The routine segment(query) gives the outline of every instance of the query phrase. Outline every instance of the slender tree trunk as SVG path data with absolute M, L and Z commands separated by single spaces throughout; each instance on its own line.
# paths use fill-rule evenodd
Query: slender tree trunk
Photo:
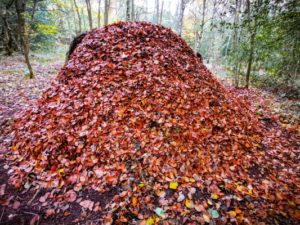
M 249 88 L 250 81 L 250 77 L 252 65 L 253 60 L 254 56 L 254 42 L 256 35 L 256 26 L 255 24 L 254 30 L 252 32 L 250 40 L 250 49 L 248 62 L 246 76 L 246 86 L 244 87 Z
M 13 4 L 14 0 L 11 0 L 6 4 L 4 9 L 0 11 L 0 16 L 2 20 L 3 24 L 3 30 L 4 40 L 3 40 L 6 53 L 6 55 L 12 55 L 12 54 L 14 50 L 14 46 L 15 44 L 17 48 L 18 47 L 15 41 L 13 36 L 12 31 L 9 24 L 7 19 L 7 15 L 9 15 L 9 11 L 11 7 Z
M 71 3 L 72 14 L 73 22 L 76 35 L 77 34 L 78 34 L 79 29 L 78 26 L 76 15 L 76 10 L 74 6 L 74 2 L 72 0 L 71 2 L 70 5 Z
M 131 20 L 134 21 L 135 21 L 136 17 L 135 19 L 135 4 L 134 0 L 131 0 Z
M 98 12 L 97 16 L 98 22 L 97 20 L 98 23 L 98 27 L 102 26 L 101 25 L 101 0 L 98 0 Z
M 194 32 L 195 37 L 194 42 L 194 51 L 197 52 L 198 46 L 198 39 L 199 39 L 198 35 L 199 35 L 196 27 L 195 29 L 195 34 Z
M 250 30 L 250 46 L 249 57 L 247 66 L 246 77 L 246 83 L 245 87 L 248 88 L 249 88 L 250 82 L 250 78 L 252 66 L 254 55 L 254 50 L 255 40 L 257 29 L 257 20 L 255 16 L 253 23 L 253 26 L 251 26 L 251 20 L 249 26 L 248 30 L 249 28 Z M 250 0 L 247 0 L 247 5 L 248 17 L 250 20 L 251 15 Z M 257 9 L 259 8 L 258 6 Z
M 182 33 L 183 18 L 184 10 L 184 0 L 180 0 L 179 12 L 178 19 L 178 32 L 180 36 Z
M 34 0 L 33 2 L 33 6 L 32 10 L 31 19 L 33 20 L 35 14 L 37 2 L 37 0 Z
M 30 79 L 34 78 L 34 76 L 33 69 L 32 69 L 29 57 L 29 40 L 28 33 L 26 29 L 26 24 L 24 16 L 24 14 L 26 11 L 26 4 L 24 0 L 15 0 L 15 6 L 17 14 L 18 20 L 18 25 L 20 33 L 20 39 L 23 52 L 25 59 L 29 72 L 29 77 Z
M 81 17 L 83 22 L 82 26 L 83 24 L 83 30 L 87 30 L 86 19 L 85 21 L 85 16 L 83 8 L 81 8 Z
M 202 18 L 201 22 L 200 33 L 198 34 L 198 38 L 196 44 L 196 48 L 197 50 L 200 46 L 203 35 L 204 27 L 205 23 L 206 7 L 206 0 L 203 0 L 202 13 Z
M 178 28 L 178 32 L 180 36 L 182 35 L 183 23 L 184 16 L 184 12 L 188 3 L 191 1 L 189 0 L 181 0 L 180 3 L 179 13 Z
M 238 32 L 237 25 L 238 27 L 239 10 L 239 0 L 235 0 L 235 4 L 236 8 L 235 9 L 234 22 L 234 26 L 233 43 L 233 49 L 234 53 L 233 53 L 235 57 L 235 87 L 237 87 L 239 86 L 239 82 L 238 65 L 239 64 L 238 59 L 238 51 L 237 47 L 238 37 Z
M 110 0 L 105 0 L 105 5 L 104 20 L 104 24 L 105 26 L 108 25 L 109 15 L 110 4 Z
M 6 53 L 6 55 L 12 55 L 13 51 L 13 47 L 12 45 L 13 41 L 11 33 L 11 30 L 7 21 L 6 12 L 2 15 L 1 13 L 1 16 L 3 24 L 4 40 L 3 39 Z
M 93 27 L 92 14 L 91 9 L 91 5 L 90 0 L 85 0 L 86 2 L 88 16 L 89 26 L 91 30 Z
M 126 21 L 129 21 L 130 19 L 130 0 L 126 0 Z
M 78 17 L 79 29 L 78 33 L 81 33 L 82 31 L 82 22 L 79 10 L 78 6 L 76 2 L 76 0 L 73 0 L 74 2 L 75 9 Z
M 157 25 L 159 22 L 159 14 L 160 16 L 159 11 L 159 0 L 156 0 L 155 3 L 156 11 L 155 15 L 156 13 L 155 21 Z
M 160 12 L 159 24 L 162 24 L 163 15 L 164 5 L 164 0 L 162 0 Z

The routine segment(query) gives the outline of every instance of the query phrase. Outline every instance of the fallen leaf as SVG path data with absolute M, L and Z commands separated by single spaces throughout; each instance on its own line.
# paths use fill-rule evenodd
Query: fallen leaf
M 13 204 L 12 208 L 14 209 L 18 209 L 20 207 L 21 203 L 19 201 L 15 201 Z
M 3 196 L 5 193 L 6 184 L 2 184 L 0 187 L 0 196 Z
M 190 200 L 186 199 L 185 204 L 186 207 L 190 209 L 193 208 L 194 208 L 194 204 L 192 200 Z
M 179 195 L 177 199 L 177 202 L 180 202 L 184 200 L 185 198 L 185 197 L 182 192 L 179 192 Z
M 169 184 L 169 188 L 175 190 L 176 190 L 178 186 L 178 182 L 170 182 Z
M 203 217 L 204 221 L 208 223 L 209 221 L 210 223 L 210 217 L 208 215 L 204 214 L 203 213 Z
M 234 211 L 230 211 L 227 213 L 229 213 L 231 217 L 235 217 L 237 213 Z
M 65 193 L 65 198 L 67 202 L 74 202 L 76 200 L 77 196 L 76 192 L 72 190 L 69 190 L 69 191 Z
M 155 213 L 159 216 L 163 218 L 165 218 L 165 211 L 161 208 L 157 207 L 155 210 Z
M 211 217 L 214 218 L 219 218 L 219 216 L 220 216 L 218 211 L 213 209 L 209 209 L 208 211 Z
M 104 218 L 103 223 L 105 225 L 111 225 L 113 223 L 113 219 L 111 214 L 109 214 Z
M 38 215 L 34 215 L 32 219 L 30 221 L 30 225 L 34 225 L 38 224 L 39 220 L 40 220 L 40 216 Z
M 90 200 L 84 200 L 80 202 L 80 204 L 83 208 L 88 209 L 92 211 L 94 204 L 94 202 Z
M 195 205 L 195 210 L 199 212 L 204 212 L 205 210 L 204 206 L 202 205 Z
M 136 207 L 135 206 L 137 205 L 137 198 L 136 197 L 132 197 L 132 206 Z
M 46 218 L 53 216 L 55 214 L 55 210 L 53 209 L 47 209 L 45 215 L 46 213 Z
M 149 217 L 146 222 L 147 225 L 153 225 L 154 223 L 154 221 L 152 217 Z
M 42 203 L 46 202 L 47 199 L 50 194 L 50 192 L 47 192 L 47 193 L 39 198 L 39 201 Z
M 211 193 L 211 198 L 216 200 L 217 199 L 220 197 L 216 194 L 214 192 L 212 195 Z

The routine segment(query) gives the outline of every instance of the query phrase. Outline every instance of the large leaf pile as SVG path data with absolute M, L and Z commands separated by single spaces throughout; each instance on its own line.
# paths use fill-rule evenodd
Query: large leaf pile
M 206 68 L 188 45 L 178 36 L 169 29 L 143 22 L 128 22 L 115 24 L 89 32 L 72 54 L 70 59 L 62 69 L 52 85 L 32 108 L 28 109 L 15 124 L 15 136 L 12 148 L 18 165 L 14 167 L 12 182 L 17 187 L 29 176 L 35 176 L 35 181 L 44 187 L 51 188 L 68 187 L 78 191 L 88 186 L 103 193 L 116 185 L 121 193 L 113 199 L 112 209 L 117 213 L 117 221 L 139 220 L 144 224 L 154 224 L 159 218 L 166 220 L 179 217 L 184 221 L 189 220 L 207 223 L 211 220 L 249 222 L 279 215 L 298 217 L 296 209 L 299 202 L 296 198 L 299 182 L 295 173 L 297 166 L 293 153 L 296 149 L 281 148 L 279 143 L 265 138 L 267 134 L 259 121 L 245 102 L 223 87 Z

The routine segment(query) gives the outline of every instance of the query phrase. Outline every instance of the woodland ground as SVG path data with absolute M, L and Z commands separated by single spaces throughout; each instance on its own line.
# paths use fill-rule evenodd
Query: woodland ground
M 104 208 L 118 191 L 117 187 L 111 190 L 112 191 L 100 195 L 94 191 L 82 191 L 79 195 L 78 201 L 69 204 L 61 208 L 61 213 L 53 218 L 51 217 L 52 211 L 42 211 L 43 202 L 41 197 L 47 192 L 44 190 L 36 190 L 33 188 L 17 190 L 8 184 L 8 179 L 7 170 L 9 167 L 4 158 L 5 152 L 1 146 L 4 142 L 9 141 L 6 134 L 13 121 L 13 117 L 25 107 L 29 102 L 38 98 L 43 91 L 49 86 L 64 62 L 64 57 L 62 53 L 58 58 L 57 55 L 47 55 L 35 53 L 32 57 L 32 62 L 36 78 L 31 80 L 26 77 L 26 67 L 21 56 L 5 57 L 0 57 L 0 224 L 46 224 L 63 223 L 68 224 L 73 222 L 88 221 L 95 223 L 101 223 L 101 213 L 95 212 L 88 213 L 82 210 L 78 202 L 87 197 L 99 202 L 100 209 L 106 209 Z M 237 94 L 246 98 L 259 116 L 268 118 L 275 117 L 278 119 L 280 125 L 288 129 L 296 129 L 300 134 L 300 102 L 296 100 L 292 100 L 281 98 L 271 93 L 253 88 L 247 89 L 238 89 L 234 90 Z M 216 74 L 223 74 L 219 78 L 228 88 L 235 89 L 230 86 L 231 81 L 230 77 L 224 76 L 224 68 L 211 65 L 207 67 Z

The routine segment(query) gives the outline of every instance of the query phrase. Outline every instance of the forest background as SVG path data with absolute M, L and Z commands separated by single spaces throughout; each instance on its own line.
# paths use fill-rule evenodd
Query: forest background
M 22 59 L 26 64 L 23 76 L 34 79 L 35 69 L 31 62 L 36 58 L 43 58 L 45 62 L 49 60 L 63 59 L 70 43 L 76 36 L 97 27 L 101 27 L 119 21 L 147 21 L 168 27 L 183 37 L 193 49 L 201 54 L 206 64 L 214 71 L 219 67 L 218 75 L 223 75 L 231 78 L 231 83 L 236 87 L 246 87 L 253 86 L 273 91 L 283 96 L 299 98 L 300 82 L 299 76 L 300 64 L 300 1 L 293 0 L 180 0 L 1 0 L 0 5 L 0 58 L 6 58 L 13 55 L 24 55 Z

